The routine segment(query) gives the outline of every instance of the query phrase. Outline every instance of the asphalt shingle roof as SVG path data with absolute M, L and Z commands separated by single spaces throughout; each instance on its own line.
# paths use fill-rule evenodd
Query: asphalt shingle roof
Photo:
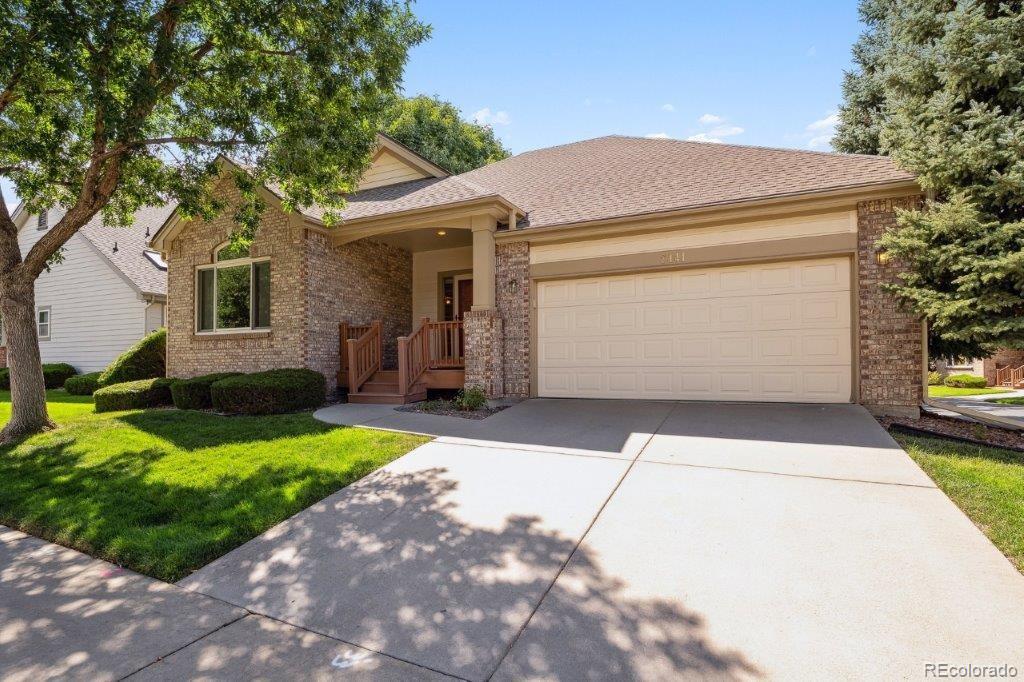
M 146 206 L 136 212 L 131 227 L 110 227 L 103 225 L 102 215 L 97 215 L 80 229 L 80 234 L 91 242 L 110 262 L 145 294 L 166 296 L 167 290 L 167 273 L 145 255 L 149 240 L 161 226 L 174 210 L 176 204 L 171 203 L 161 206 Z M 112 250 L 116 241 L 117 251 Z
M 537 227 L 589 221 L 867 185 L 912 180 L 914 176 L 899 169 L 886 157 L 779 149 L 661 139 L 609 136 L 528 152 L 455 176 L 497 193 L 528 212 L 528 226 Z

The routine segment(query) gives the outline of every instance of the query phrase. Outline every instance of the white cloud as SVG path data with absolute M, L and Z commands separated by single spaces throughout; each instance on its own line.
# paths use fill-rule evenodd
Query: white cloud
M 473 114 L 473 121 L 480 125 L 492 126 L 499 125 L 508 125 L 510 122 L 510 117 L 506 111 L 500 111 L 492 112 L 489 107 L 484 107 Z
M 831 141 L 835 133 L 835 128 L 839 121 L 839 113 L 834 111 L 822 118 L 812 122 L 806 126 L 803 136 L 806 140 L 807 146 L 812 149 L 829 149 Z
M 676 110 L 675 109 L 674 105 L 670 103 L 666 103 L 661 106 L 661 110 L 668 112 L 673 112 Z
M 722 144 L 724 140 L 710 136 L 706 133 L 697 133 L 699 134 L 692 135 L 686 138 L 687 141 L 701 142 Z
M 665 132 L 660 132 L 656 133 L 650 133 L 645 135 L 646 138 L 653 139 L 670 139 L 670 136 Z
M 735 125 L 727 124 L 714 127 L 707 131 L 708 135 L 715 137 L 729 137 L 738 135 L 744 133 L 744 128 Z
M 699 117 L 698 122 L 702 125 L 710 125 L 720 123 L 725 119 L 721 117 L 710 113 L 706 113 Z

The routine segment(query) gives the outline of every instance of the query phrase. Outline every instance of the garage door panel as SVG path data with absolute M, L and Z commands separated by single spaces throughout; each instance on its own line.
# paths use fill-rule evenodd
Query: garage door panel
M 831 258 L 788 263 L 763 264 L 548 282 L 538 284 L 538 389 L 541 396 L 849 402 L 852 379 L 851 314 L 848 258 Z

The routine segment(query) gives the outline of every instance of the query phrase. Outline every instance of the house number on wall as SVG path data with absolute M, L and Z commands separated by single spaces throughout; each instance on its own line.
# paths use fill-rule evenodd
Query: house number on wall
M 684 252 L 681 250 L 663 252 L 660 256 L 660 260 L 662 264 L 680 264 L 684 262 Z

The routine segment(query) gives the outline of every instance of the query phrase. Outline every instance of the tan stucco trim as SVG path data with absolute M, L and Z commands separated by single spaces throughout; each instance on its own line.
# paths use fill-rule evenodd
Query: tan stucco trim
M 518 210 L 497 194 L 444 205 L 345 221 L 338 227 L 332 229 L 331 233 L 335 246 L 368 237 L 428 227 L 442 227 L 456 229 L 471 229 L 471 223 L 474 217 L 485 216 L 495 221 L 506 218 L 510 210 Z
M 529 289 L 529 350 L 528 354 L 529 370 L 529 397 L 534 398 L 539 397 L 539 352 L 538 348 L 539 334 L 538 324 L 539 320 L 538 311 L 538 292 L 534 280 L 531 279 Z
M 852 372 L 851 389 L 851 402 L 858 405 L 860 401 L 860 322 L 859 313 L 860 291 L 859 260 L 856 248 L 851 255 L 850 276 L 851 336 L 851 368 Z
M 658 251 L 564 261 L 537 263 L 529 265 L 530 278 L 535 279 L 578 277 L 633 272 L 682 269 L 692 267 L 704 267 L 782 259 L 800 259 L 812 257 L 825 257 L 856 252 L 858 235 L 849 233 L 834 234 L 725 245 Z
M 428 175 L 437 178 L 444 178 L 450 175 L 449 171 L 431 162 L 396 140 L 382 133 L 377 133 L 377 149 L 374 153 L 372 160 L 376 160 L 385 149 L 400 158 L 403 162 Z
M 496 288 L 495 284 L 496 262 L 496 253 L 494 236 L 496 228 L 496 218 L 489 215 L 472 216 L 471 220 L 473 255 L 472 265 L 473 281 L 473 298 L 472 311 L 485 311 L 494 309 L 496 302 Z
M 496 236 L 499 242 L 512 241 L 528 241 L 532 244 L 568 242 L 599 237 L 646 233 L 692 226 L 708 226 L 804 215 L 841 210 L 853 210 L 859 201 L 905 196 L 908 192 L 921 191 L 915 182 L 901 182 L 874 185 L 822 192 L 712 205 L 643 215 L 630 215 L 603 220 L 572 223 L 550 226 L 501 231 Z

